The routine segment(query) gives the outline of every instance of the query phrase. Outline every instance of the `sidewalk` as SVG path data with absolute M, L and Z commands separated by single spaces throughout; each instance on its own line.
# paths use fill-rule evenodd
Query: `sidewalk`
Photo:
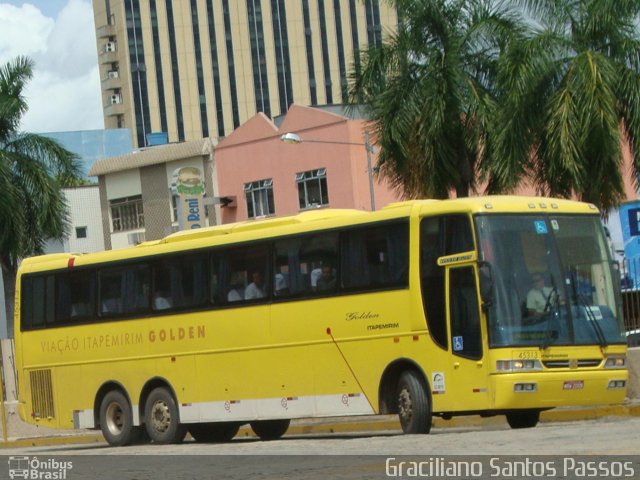
M 383 415 L 379 416 L 340 417 L 293 420 L 286 435 L 300 435 L 390 431 L 400 431 L 400 426 L 396 415 Z M 8 427 L 8 432 L 15 432 L 19 434 L 11 437 L 5 442 L 0 440 L 0 449 L 40 446 L 105 443 L 100 431 L 84 430 L 80 431 L 68 430 L 55 430 L 28 425 L 18 420 L 21 425 L 14 425 L 20 433 Z M 622 405 L 581 407 L 563 407 L 543 412 L 540 422 L 555 422 L 587 420 L 612 416 L 640 416 L 640 402 L 634 401 Z M 449 421 L 434 417 L 433 428 L 468 427 L 478 427 L 492 425 L 507 425 L 503 415 L 485 418 L 474 415 L 453 418 Z M 236 437 L 255 437 L 250 427 L 246 424 L 240 430 Z

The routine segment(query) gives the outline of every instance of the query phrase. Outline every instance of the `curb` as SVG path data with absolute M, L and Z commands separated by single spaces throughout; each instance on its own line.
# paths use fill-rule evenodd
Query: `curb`
M 377 417 L 349 417 L 341 421 L 331 420 L 320 420 L 310 424 L 306 419 L 292 424 L 287 432 L 287 436 L 297 436 L 363 432 L 400 431 L 400 424 L 395 416 L 385 415 Z M 541 412 L 540 423 L 580 421 L 615 416 L 640 417 L 640 404 L 577 408 L 573 407 L 557 409 Z M 86 434 L 51 436 L 12 439 L 5 442 L 0 442 L 0 449 L 86 444 L 106 444 L 101 432 Z M 505 424 L 504 415 L 484 418 L 474 415 L 466 417 L 455 417 L 450 420 L 435 418 L 433 424 L 434 428 L 471 427 Z M 241 427 L 235 438 L 250 438 L 255 436 L 250 427 L 246 425 Z
M 106 443 L 101 433 L 91 434 L 85 434 L 37 437 L 12 439 L 7 441 L 0 442 L 0 449 L 51 446 L 102 443 Z

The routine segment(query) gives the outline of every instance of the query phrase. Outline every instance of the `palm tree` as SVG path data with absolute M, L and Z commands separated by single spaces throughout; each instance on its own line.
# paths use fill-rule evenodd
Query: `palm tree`
M 497 100 L 494 84 L 498 58 L 502 50 L 519 35 L 521 29 L 518 15 L 503 3 L 486 0 L 395 0 L 399 15 L 398 31 L 387 39 L 381 47 L 373 47 L 363 51 L 360 58 L 360 69 L 351 72 L 350 103 L 365 105 L 371 120 L 370 125 L 377 142 L 381 148 L 377 168 L 407 197 L 424 197 L 447 198 L 453 189 L 458 196 L 467 196 L 475 186 L 479 170 L 491 173 L 482 166 L 494 154 L 492 144 L 493 121 Z
M 520 43 L 512 43 L 501 59 L 499 81 L 504 96 L 496 116 L 501 127 L 494 144 L 496 154 L 490 167 L 493 175 L 489 191 L 500 191 L 513 188 L 524 175 L 530 177 L 540 192 L 556 196 L 577 196 L 606 210 L 616 205 L 624 198 L 622 162 L 625 141 L 630 145 L 636 181 L 640 170 L 640 2 L 633 0 L 521 0 L 520 5 L 525 8 L 531 31 Z
M 51 238 L 59 239 L 64 236 L 67 222 L 67 213 L 65 201 L 60 189 L 66 181 L 72 182 L 81 175 L 77 157 L 53 140 L 36 134 L 19 132 L 20 121 L 27 109 L 27 104 L 22 94 L 27 81 L 32 78 L 33 61 L 24 57 L 19 57 L 0 68 L 0 226 L 0 264 L 2 268 L 7 316 L 11 331 L 16 270 L 19 260 L 24 257 L 41 253 L 46 239 Z

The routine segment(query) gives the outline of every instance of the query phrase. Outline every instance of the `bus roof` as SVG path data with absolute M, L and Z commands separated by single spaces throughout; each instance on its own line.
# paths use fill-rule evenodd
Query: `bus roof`
M 161 239 L 144 242 L 134 247 L 86 254 L 70 253 L 60 253 L 38 256 L 24 259 L 21 265 L 21 271 L 35 269 L 40 270 L 64 268 L 71 265 L 85 265 L 158 254 L 187 249 L 196 249 L 235 242 L 241 242 L 281 235 L 309 232 L 319 228 L 323 229 L 397 218 L 408 217 L 413 212 L 420 215 L 457 212 L 478 213 L 586 213 L 597 214 L 599 210 L 593 205 L 569 200 L 538 197 L 512 196 L 482 196 L 443 200 L 411 200 L 392 203 L 375 212 L 370 212 L 352 209 L 321 209 L 306 211 L 296 215 L 244 221 L 192 230 L 177 232 Z
M 159 243 L 169 243 L 228 234 L 256 230 L 265 230 L 280 226 L 306 223 L 321 220 L 328 220 L 347 217 L 354 217 L 362 215 L 365 212 L 353 209 L 319 209 L 303 212 L 292 216 L 268 218 L 255 220 L 251 220 L 202 228 L 194 230 L 189 230 L 177 232 L 170 235 L 159 241 Z

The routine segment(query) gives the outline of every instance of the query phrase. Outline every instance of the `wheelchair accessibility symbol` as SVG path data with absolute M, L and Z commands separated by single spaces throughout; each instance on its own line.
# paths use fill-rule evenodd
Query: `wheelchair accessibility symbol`
M 544 220 L 539 220 L 534 222 L 535 230 L 537 234 L 547 234 L 548 232 L 547 226 Z
M 461 351 L 464 349 L 463 344 L 463 337 L 461 336 L 456 336 L 454 337 L 453 338 L 453 350 L 456 351 Z

